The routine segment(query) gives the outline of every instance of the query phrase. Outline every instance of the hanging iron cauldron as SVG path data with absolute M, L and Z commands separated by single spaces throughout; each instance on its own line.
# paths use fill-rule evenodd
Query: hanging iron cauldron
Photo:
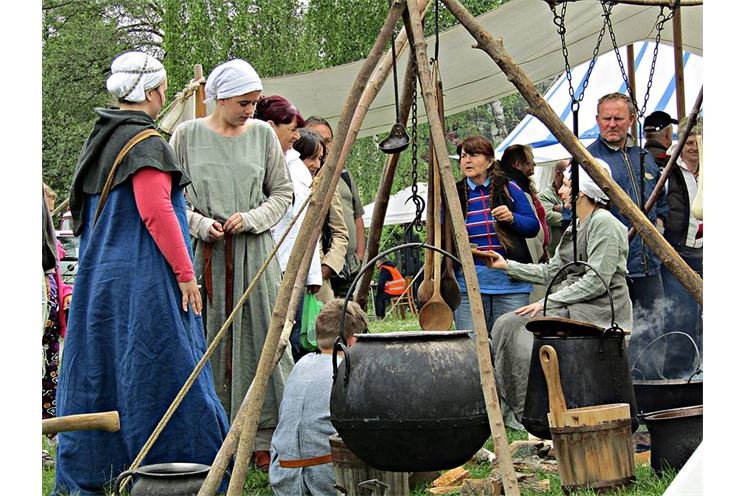
M 378 334 L 357 334 L 355 345 L 347 349 L 343 334 L 347 303 L 363 274 L 374 267 L 378 260 L 395 251 L 414 247 L 434 250 L 460 264 L 457 258 L 440 248 L 424 243 L 407 243 L 383 251 L 367 262 L 360 270 L 348 289 L 340 324 L 340 336 L 335 345 L 333 359 L 333 383 L 330 402 L 331 422 L 348 448 L 363 461 L 376 469 L 397 472 L 424 472 L 454 468 L 468 461 L 483 445 L 491 432 L 481 386 L 475 343 L 470 331 L 424 331 Z M 339 364 L 339 353 L 345 358 Z
M 346 445 L 362 460 L 376 469 L 399 472 L 431 471 L 454 468 L 468 461 L 483 445 L 490 433 L 486 408 L 481 387 L 474 339 L 469 331 L 419 331 L 381 334 L 358 334 L 356 343 L 348 349 L 338 341 L 337 348 L 343 351 L 344 359 L 338 364 L 334 354 L 334 382 L 332 387 L 330 407 L 331 421 Z
M 567 409 L 614 403 L 629 403 L 631 412 L 632 432 L 637 430 L 639 423 L 636 412 L 636 403 L 624 338 L 627 333 L 616 325 L 613 303 L 606 284 L 606 290 L 610 299 L 611 323 L 609 329 L 592 324 L 559 317 L 545 317 L 532 319 L 525 326 L 534 336 L 522 422 L 528 432 L 543 439 L 551 439 L 547 416 L 549 409 L 546 381 L 540 363 L 540 348 L 544 345 L 551 345 L 559 356 L 561 384 L 564 392 Z M 566 267 L 578 264 L 594 270 L 588 263 L 579 261 L 570 263 L 562 267 L 548 286 L 544 303 L 544 316 L 551 285 Z

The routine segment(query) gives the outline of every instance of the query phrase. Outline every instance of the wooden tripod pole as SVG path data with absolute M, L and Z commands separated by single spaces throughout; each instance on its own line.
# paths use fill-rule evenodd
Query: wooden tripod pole
M 496 388 L 496 383 L 482 303 L 474 263 L 472 257 L 462 256 L 462 267 L 472 311 L 472 316 L 476 338 L 476 347 L 481 383 L 496 454 L 499 462 L 498 467 L 506 496 L 518 496 L 520 492 L 512 461 Z M 424 35 L 420 20 L 414 16 L 405 16 L 408 30 L 412 33 L 414 42 L 413 50 L 416 56 L 419 77 L 436 156 L 439 167 L 435 174 L 439 173 L 449 211 L 452 218 L 458 252 L 462 254 L 469 254 L 470 250 L 465 223 L 459 200 L 447 150 L 443 125 L 440 119 L 435 93 L 429 70 Z M 415 0 L 407 0 L 409 12 L 413 11 L 416 6 Z M 434 216 L 440 216 L 437 211 Z
M 228 490 L 228 496 L 240 496 L 246 477 L 250 455 L 253 445 L 268 381 L 272 370 L 272 364 L 287 312 L 287 303 L 290 299 L 295 280 L 291 277 L 282 281 L 253 383 L 248 392 L 250 397 L 246 406 L 248 411 L 241 434 L 235 465 Z M 355 109 L 374 69 L 382 57 L 385 45 L 402 13 L 403 7 L 402 0 L 393 0 L 385 22 L 349 93 L 335 133 L 335 140 L 342 136 L 346 138 L 350 130 L 350 124 Z M 342 147 L 334 146 L 332 150 L 328 162 L 319 175 L 319 183 L 312 195 L 311 203 L 306 216 L 312 219 L 321 219 L 330 205 L 332 196 L 325 193 L 334 191 L 345 162 L 341 157 Z M 320 233 L 320 222 L 314 226 L 304 221 L 296 242 L 306 247 L 316 242 Z M 286 273 L 296 274 L 304 255 L 303 250 L 293 249 L 287 264 Z
M 601 188 L 629 221 L 660 260 L 681 282 L 698 302 L 703 302 L 703 279 L 691 269 L 667 242 L 638 207 L 628 196 L 604 171 L 543 98 L 521 68 L 515 64 L 504 48 L 501 40 L 495 40 L 462 5 L 458 0 L 442 0 L 445 5 L 478 42 L 475 48 L 481 49 L 493 59 L 530 105 L 530 113 L 540 119 L 570 154 L 577 159 L 590 176 Z

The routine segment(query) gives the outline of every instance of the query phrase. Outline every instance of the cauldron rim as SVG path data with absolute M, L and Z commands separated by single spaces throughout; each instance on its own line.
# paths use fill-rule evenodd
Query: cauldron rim
M 703 379 L 697 380 L 677 379 L 654 379 L 652 380 L 632 380 L 632 384 L 635 386 L 662 386 L 685 385 L 703 385 Z
M 371 333 L 359 334 L 354 334 L 358 341 L 369 341 L 418 340 L 424 338 L 429 340 L 438 339 L 451 339 L 455 337 L 467 337 L 473 331 L 461 330 L 453 331 L 410 331 L 369 334 Z
M 646 422 L 651 421 L 655 422 L 673 420 L 685 418 L 703 416 L 703 405 L 694 405 L 690 406 L 655 411 L 643 414 L 640 414 Z
M 209 471 L 211 467 L 208 465 L 198 463 L 186 462 L 169 462 L 142 466 L 135 470 L 135 474 L 139 476 L 145 475 L 149 477 L 167 477 L 177 475 L 181 476 L 196 475 Z

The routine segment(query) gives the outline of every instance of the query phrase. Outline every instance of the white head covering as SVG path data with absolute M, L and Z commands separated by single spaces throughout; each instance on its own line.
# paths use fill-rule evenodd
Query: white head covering
M 263 90 L 263 86 L 258 74 L 249 63 L 241 59 L 234 59 L 218 66 L 210 73 L 207 80 L 205 89 L 206 95 L 205 103 L 213 101 L 217 99 L 223 99 L 241 95 L 255 91 L 259 91 Z
M 579 177 L 579 191 L 583 193 L 597 203 L 605 205 L 610 200 L 600 187 L 596 184 L 585 170 L 580 166 L 578 167 Z M 596 157 L 595 160 L 607 173 L 610 178 L 611 176 L 611 169 L 607 162 Z M 564 170 L 564 176 L 571 181 L 571 166 L 569 166 Z
M 142 52 L 132 51 L 120 55 L 112 62 L 111 69 L 112 74 L 107 80 L 107 90 L 118 99 L 135 103 L 144 102 L 146 92 L 158 87 L 166 77 L 166 72 L 162 64 L 155 58 Z

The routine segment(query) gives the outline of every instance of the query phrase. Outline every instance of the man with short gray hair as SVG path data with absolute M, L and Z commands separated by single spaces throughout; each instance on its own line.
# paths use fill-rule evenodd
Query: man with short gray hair
M 660 177 L 660 171 L 652 156 L 635 144 L 629 130 L 636 120 L 636 114 L 633 103 L 627 95 L 620 93 L 609 93 L 598 100 L 596 120 L 601 137 L 587 147 L 588 152 L 595 157 L 605 160 L 610 166 L 613 179 L 626 193 L 634 204 L 641 207 L 647 202 Z M 638 235 L 630 241 L 627 265 L 629 289 L 633 305 L 634 327 L 630 343 L 630 358 L 633 362 L 634 357 L 644 346 L 664 329 L 663 309 L 664 293 L 660 272 L 661 261 Z M 668 208 L 665 194 L 661 194 L 648 213 L 647 218 L 662 231 Z M 611 205 L 611 211 L 628 229 L 632 223 L 621 214 L 617 206 Z

